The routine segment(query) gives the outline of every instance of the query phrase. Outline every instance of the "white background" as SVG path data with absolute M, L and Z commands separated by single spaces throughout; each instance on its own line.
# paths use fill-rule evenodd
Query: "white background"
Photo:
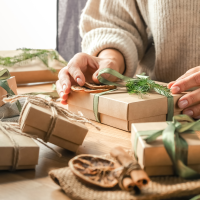
M 56 6 L 57 2 L 56 0 L 0 0 L 0 50 L 14 50 L 18 48 L 22 48 L 24 47 L 28 48 L 51 49 L 56 49 L 56 14 L 57 10 Z

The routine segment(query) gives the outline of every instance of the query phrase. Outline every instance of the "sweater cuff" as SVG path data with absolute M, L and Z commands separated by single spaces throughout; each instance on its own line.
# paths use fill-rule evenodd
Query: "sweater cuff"
M 130 37 L 129 34 L 124 31 L 119 29 L 99 28 L 97 29 L 91 30 L 91 31 L 84 35 L 82 43 L 82 51 L 85 53 L 95 56 L 97 56 L 102 50 L 110 48 L 116 49 L 121 52 L 124 57 L 125 61 L 126 68 L 124 74 L 126 76 L 133 77 L 137 68 L 138 58 L 138 54 L 136 46 L 134 42 Z

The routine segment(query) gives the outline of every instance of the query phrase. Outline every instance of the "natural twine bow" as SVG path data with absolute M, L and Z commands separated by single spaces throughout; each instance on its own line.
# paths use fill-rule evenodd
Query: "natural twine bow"
M 19 124 L 15 123 L 8 122 L 4 122 L 0 121 L 0 128 L 1 132 L 5 134 L 10 140 L 12 142 L 14 149 L 13 159 L 12 166 L 11 170 L 13 171 L 17 169 L 19 158 L 19 146 L 18 144 L 13 137 L 12 134 L 16 134 L 31 138 L 36 140 L 44 145 L 53 151 L 60 157 L 62 156 L 61 154 L 49 146 L 45 143 L 38 139 L 37 138 L 36 136 L 27 134 L 20 131 Z
M 21 98 L 27 98 L 27 99 L 24 105 L 19 118 L 19 125 L 21 125 L 22 117 L 23 114 L 25 109 L 29 102 L 30 103 L 31 103 L 38 106 L 46 108 L 50 108 L 52 111 L 52 118 L 51 123 L 44 140 L 46 142 L 48 142 L 54 128 L 56 120 L 57 120 L 58 114 L 62 115 L 70 121 L 73 122 L 88 123 L 99 129 L 99 128 L 86 118 L 80 115 L 78 115 L 60 106 L 52 101 L 49 101 L 43 98 L 37 96 L 31 95 L 16 95 L 8 98 L 4 98 L 4 102 L 8 102 L 12 103 L 20 99 Z
M 137 159 L 136 151 L 137 149 L 138 138 L 141 136 L 147 136 L 144 140 L 148 143 L 153 142 L 151 141 L 157 140 L 155 139 L 161 135 L 162 135 L 162 140 L 165 148 L 173 164 L 174 170 L 176 174 L 177 175 L 183 178 L 188 179 L 196 179 L 200 178 L 200 174 L 199 174 L 194 170 L 188 167 L 187 165 L 188 149 L 188 145 L 186 141 L 180 136 L 183 134 L 191 134 L 196 132 L 194 131 L 199 131 L 200 129 L 200 120 L 196 121 L 193 120 L 193 119 L 186 115 L 178 115 L 174 117 L 172 122 L 168 122 L 167 121 L 168 125 L 164 130 L 160 130 L 140 131 L 136 133 L 134 144 L 134 148 L 135 158 Z

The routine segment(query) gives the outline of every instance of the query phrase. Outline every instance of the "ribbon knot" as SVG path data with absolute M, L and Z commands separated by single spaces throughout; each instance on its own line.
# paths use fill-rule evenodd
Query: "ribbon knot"
M 184 138 L 180 136 L 183 134 L 191 134 L 196 132 L 194 131 L 199 131 L 200 129 L 200 120 L 196 121 L 193 120 L 193 119 L 186 115 L 178 115 L 174 117 L 172 122 L 167 122 L 168 126 L 163 130 L 160 130 L 140 131 L 136 133 L 134 144 L 134 151 L 136 159 L 137 159 L 136 151 L 137 149 L 138 137 L 143 136 L 147 136 L 144 140 L 148 143 L 150 143 L 154 141 L 158 137 L 162 135 L 162 140 L 165 148 L 173 164 L 175 174 L 183 178 L 188 179 L 195 179 L 200 178 L 200 174 L 199 174 L 194 170 L 188 167 L 187 165 L 188 149 L 188 145 Z

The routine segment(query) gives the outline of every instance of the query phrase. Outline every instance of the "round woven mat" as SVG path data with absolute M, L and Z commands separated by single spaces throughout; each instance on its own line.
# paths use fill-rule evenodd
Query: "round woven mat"
M 137 195 L 136 194 L 120 190 L 118 186 L 112 189 L 103 189 L 86 183 L 76 177 L 71 171 L 69 167 L 57 169 L 49 172 L 50 177 L 63 189 L 68 196 L 74 199 L 81 200 L 141 200 L 154 199 L 152 200 L 161 199 L 167 199 L 185 197 L 200 194 L 200 180 L 187 180 L 177 177 L 173 176 L 157 177 L 151 177 L 151 182 L 146 188 L 141 191 L 141 194 Z M 110 156 L 106 155 L 102 158 L 110 158 Z

